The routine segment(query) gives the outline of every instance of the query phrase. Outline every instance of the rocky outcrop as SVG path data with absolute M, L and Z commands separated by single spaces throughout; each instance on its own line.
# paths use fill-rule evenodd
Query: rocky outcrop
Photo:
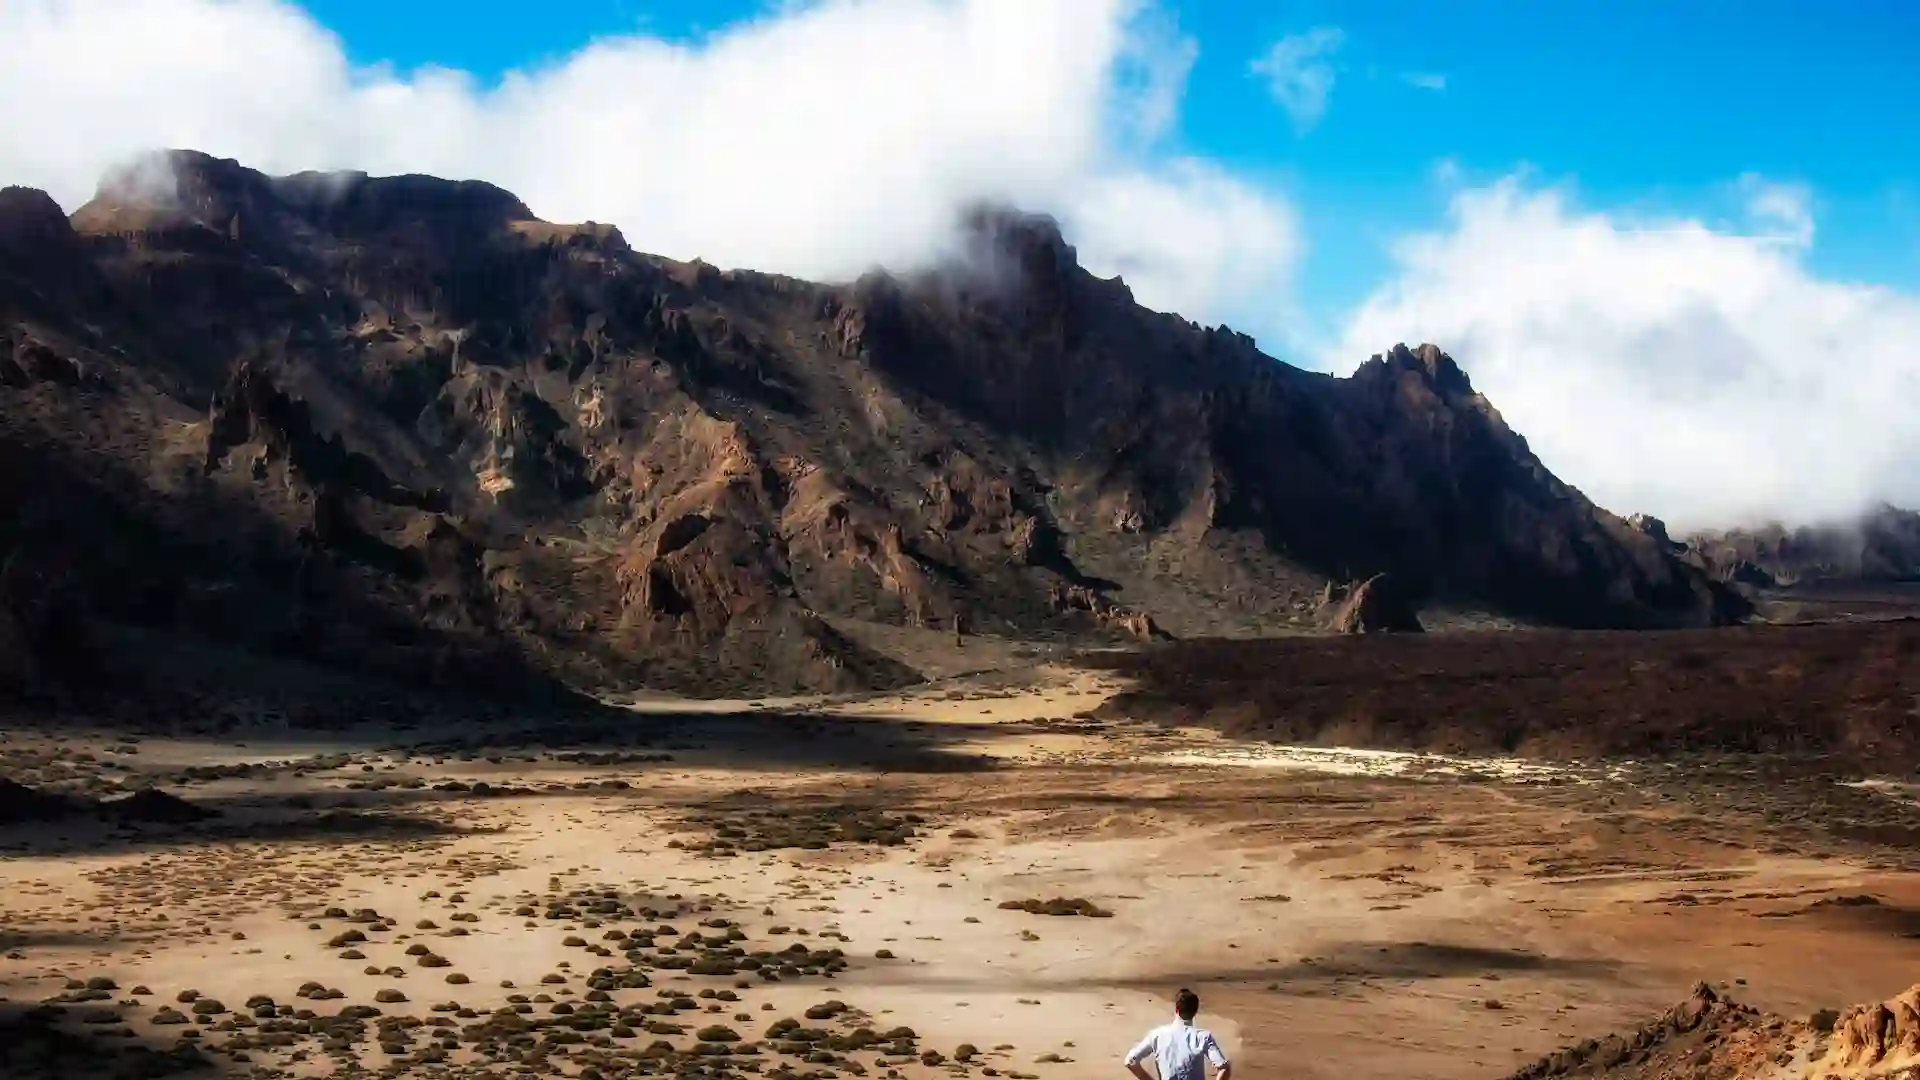
M 569 501 L 593 492 L 589 463 L 568 437 L 568 421 L 515 374 L 500 369 L 468 364 L 447 380 L 416 421 L 416 428 L 427 447 L 461 467 L 478 496 L 494 501 Z
M 1108 600 L 1095 590 L 1084 586 L 1065 584 L 1053 586 L 1049 594 L 1049 600 L 1060 612 L 1081 612 L 1090 616 L 1096 625 L 1137 641 L 1168 640 L 1171 636 L 1155 624 L 1151 617 L 1143 613 L 1129 610 Z
M 1242 633 L 1300 621 L 1325 583 L 1378 579 L 1354 592 L 1356 626 L 1406 625 L 1396 610 L 1438 601 L 1593 627 L 1703 625 L 1738 617 L 1738 600 L 1655 535 L 1603 512 L 1551 475 L 1439 348 L 1392 348 L 1344 380 L 1298 371 L 1261 354 L 1246 335 L 1143 310 L 1122 282 L 1092 277 L 1050 219 L 990 208 L 969 215 L 951 266 L 828 286 L 645 256 L 609 226 L 547 224 L 511 194 L 481 183 L 347 173 L 270 178 L 232 161 L 178 150 L 115 175 L 67 221 L 36 192 L 0 192 L 0 452 L 23 468 L 0 505 L 64 505 L 62 527 L 83 536 L 74 570 L 96 616 L 432 679 L 554 677 L 601 686 L 659 685 L 713 693 L 898 685 L 915 672 L 856 643 L 853 622 L 1087 638 Z
M 1627 518 L 1627 525 L 1670 550 L 1681 551 L 1685 550 L 1685 545 L 1672 539 L 1669 533 L 1667 524 L 1662 519 L 1641 513 L 1636 513 Z
M 1833 1029 L 1826 1063 L 1837 1069 L 1867 1069 L 1920 1063 L 1920 985 L 1884 1002 L 1853 1006 L 1841 1013 Z
M 1670 1075 L 1662 1070 L 1677 1065 L 1705 1064 L 1717 1053 L 1748 1067 L 1768 1063 L 1751 1045 L 1765 1018 L 1755 1010 L 1727 1000 L 1706 983 L 1700 983 L 1687 1000 L 1633 1032 L 1589 1039 L 1545 1057 L 1511 1074 L 1508 1080 L 1549 1080 L 1561 1077 L 1649 1077 Z M 1731 1077 L 1749 1074 L 1729 1072 L 1716 1074 Z
M 215 472 L 238 447 L 252 448 L 247 467 L 256 479 L 264 478 L 268 469 L 278 462 L 292 468 L 303 481 L 322 491 L 351 491 L 391 505 L 424 510 L 446 509 L 448 500 L 438 492 L 416 492 L 396 483 L 369 456 L 347 449 L 339 433 L 323 433 L 317 426 L 310 403 L 286 393 L 262 367 L 242 361 L 212 401 L 206 427 L 204 471 Z
M 1772 1015 L 1732 1002 L 1704 983 L 1697 985 L 1689 999 L 1634 1032 L 1589 1039 L 1548 1056 L 1511 1074 L 1509 1080 L 1548 1080 L 1561 1077 L 1587 1077 L 1596 1080 L 1663 1080 L 1678 1077 L 1711 1076 L 1727 1080 L 1865 1080 L 1870 1077 L 1907 1077 L 1920 1065 L 1920 986 L 1885 1002 L 1853 1006 L 1837 1014 L 1827 1009 L 1799 1019 Z
M 1423 631 L 1415 605 L 1390 575 L 1379 574 L 1365 581 L 1345 586 L 1329 586 L 1323 595 L 1320 607 L 1320 619 L 1330 632 L 1345 635 L 1376 633 L 1418 633 Z

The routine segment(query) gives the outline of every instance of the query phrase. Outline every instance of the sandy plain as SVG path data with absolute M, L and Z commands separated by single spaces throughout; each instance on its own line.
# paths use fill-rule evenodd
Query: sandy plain
M 1579 764 L 1280 747 L 1087 714 L 1123 687 L 1121 676 L 1037 660 L 883 696 L 726 703 L 629 700 L 588 722 L 540 729 L 452 716 L 400 730 L 371 723 L 315 735 L 259 718 L 215 736 L 9 729 L 0 745 L 0 774 L 44 790 L 122 791 L 154 785 L 218 816 L 194 823 L 106 821 L 90 814 L 7 825 L 0 840 L 0 1075 L 25 1078 L 220 1073 L 243 1076 L 980 1076 L 1066 1080 L 1119 1075 L 1119 1056 L 1189 985 L 1244 1076 L 1321 1078 L 1498 1077 L 1559 1046 L 1657 1014 L 1703 979 L 1788 1016 L 1900 992 L 1920 973 L 1920 884 L 1908 818 L 1920 824 L 1912 789 L 1898 776 L 1867 784 L 1779 772 L 1739 758 Z M 1034 914 L 1002 903 L 1058 898 L 1092 914 Z

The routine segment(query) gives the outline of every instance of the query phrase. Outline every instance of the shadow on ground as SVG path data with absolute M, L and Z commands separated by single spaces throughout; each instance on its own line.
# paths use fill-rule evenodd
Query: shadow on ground
M 1433 980 L 1527 973 L 1583 979 L 1614 978 L 1622 968 L 1618 962 L 1606 959 L 1547 955 L 1520 950 L 1420 942 L 1383 944 L 1357 941 L 1316 948 L 1316 956 L 1284 964 L 1202 972 L 1169 972 L 1127 981 L 1126 986 L 1152 989 L 1179 984 L 1194 986 L 1263 983 L 1278 991 L 1336 981 L 1364 979 Z
M 0 853 L 13 856 L 102 855 L 156 848 L 172 848 L 247 842 L 357 841 L 384 840 L 398 843 L 459 837 L 484 831 L 455 823 L 391 810 L 401 800 L 391 799 L 379 810 L 350 807 L 304 810 L 262 805 L 258 796 L 193 799 L 192 805 L 215 816 L 197 822 L 115 822 L 86 811 L 67 817 L 0 827 Z
M 1703 631 L 1478 633 L 1176 642 L 1137 652 L 1087 654 L 1083 662 L 1132 676 L 1137 685 L 1096 709 L 1096 716 L 1209 726 L 1231 736 L 1287 743 L 1522 755 L 1541 758 L 1668 757 L 1693 753 L 1785 754 L 1860 773 L 1906 772 L 1920 764 L 1920 730 L 1911 721 L 1920 686 L 1920 621 L 1788 626 L 1759 625 Z
M 195 1047 L 141 1036 L 117 1019 L 118 1009 L 105 1008 L 96 1017 L 103 1021 L 113 1015 L 113 1022 L 81 1023 L 74 1021 L 87 1015 L 82 1005 L 61 1019 L 46 1006 L 0 1001 L 0 1076 L 12 1080 L 153 1080 L 177 1076 L 217 1077 L 237 1074 L 237 1069 L 219 1066 Z

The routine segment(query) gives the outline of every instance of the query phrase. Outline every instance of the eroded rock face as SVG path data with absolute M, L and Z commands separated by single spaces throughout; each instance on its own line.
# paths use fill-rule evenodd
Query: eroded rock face
M 1660 1080 L 1671 1077 L 1711 1076 L 1731 1080 L 1861 1080 L 1909 1076 L 1920 1064 L 1920 986 L 1884 1002 L 1852 1006 L 1837 1015 L 1830 1011 L 1799 1019 L 1770 1015 L 1728 1000 L 1703 982 L 1688 999 L 1636 1031 L 1591 1038 L 1557 1052 L 1511 1074 L 1510 1080 L 1547 1080 L 1559 1077 L 1586 1077 L 1595 1080 Z
M 1260 353 L 1248 336 L 1140 309 L 1123 283 L 1092 278 L 1050 219 L 982 208 L 963 222 L 962 260 L 936 272 L 835 287 L 636 254 L 613 228 L 542 223 L 512 195 L 484 184 L 346 174 L 270 178 L 230 161 L 176 151 L 111 181 L 67 222 L 34 193 L 0 192 L 0 450 L 24 466 L 0 506 L 55 505 L 79 544 L 75 572 L 103 617 L 435 679 L 558 677 L 599 686 L 661 685 L 708 692 L 899 685 L 916 674 L 840 631 L 848 622 L 1145 639 L 1299 620 L 1325 582 L 1376 579 L 1354 592 L 1356 625 L 1405 624 L 1395 611 L 1438 597 L 1576 625 L 1695 625 L 1737 616 L 1736 600 L 1650 533 L 1597 509 L 1546 471 L 1441 350 L 1394 348 L 1343 380 L 1296 371 Z M 67 272 L 20 276 L 6 252 L 66 253 Z
M 1829 1058 L 1833 1065 L 1842 1068 L 1863 1068 L 1895 1063 L 1912 1064 L 1920 1057 L 1920 986 L 1884 1002 L 1851 1007 L 1843 1012 L 1834 1026 Z
M 1094 589 L 1076 585 L 1056 585 L 1049 595 L 1050 600 L 1061 612 L 1083 612 L 1091 616 L 1098 625 L 1138 641 L 1165 640 L 1170 636 L 1155 624 L 1151 617 L 1143 613 L 1129 610 L 1108 600 Z
M 1348 586 L 1330 586 L 1322 600 L 1321 615 L 1327 628 L 1333 633 L 1346 635 L 1376 633 L 1420 633 L 1423 628 L 1412 600 L 1390 575 L 1380 574 L 1361 582 Z

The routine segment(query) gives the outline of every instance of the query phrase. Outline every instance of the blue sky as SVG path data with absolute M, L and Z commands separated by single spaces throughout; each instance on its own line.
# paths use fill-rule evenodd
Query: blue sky
M 1920 9 L 1915 0 L 1304 0 L 1250 4 L 1189 0 L 361 0 L 0 0 L 0 182 L 44 187 L 69 210 L 88 200 L 109 168 L 156 146 L 200 148 L 273 173 L 340 168 L 485 179 L 510 189 L 549 220 L 613 222 L 642 251 L 829 280 L 929 264 L 949 253 L 958 207 L 984 197 L 1056 214 L 1089 270 L 1124 277 L 1142 304 L 1250 332 L 1279 360 L 1341 375 L 1397 342 L 1444 347 L 1548 466 L 1609 508 L 1656 513 L 1678 526 L 1839 518 L 1879 499 L 1920 507 L 1920 98 Z
M 1264 4 L 1188 0 L 1168 10 L 1199 48 L 1170 147 L 1269 177 L 1297 201 L 1307 249 L 1299 284 L 1301 305 L 1311 312 L 1340 311 L 1358 302 L 1386 271 L 1391 238 L 1442 215 L 1449 193 L 1435 172 L 1451 165 L 1461 181 L 1529 169 L 1547 181 L 1574 184 L 1585 203 L 1629 212 L 1725 218 L 1738 213 L 1733 181 L 1748 173 L 1808 187 L 1822 226 L 1806 260 L 1823 275 L 1904 287 L 1920 280 L 1920 9 L 1901 0 L 1691 0 L 1564 0 L 1317 0 Z M 536 7 L 499 0 L 305 0 L 304 4 L 360 64 L 451 66 L 490 81 L 509 71 L 551 65 L 599 37 L 637 33 L 693 42 L 736 23 L 794 6 L 744 0 L 573 0 Z M 1322 56 L 1334 76 L 1322 118 L 1302 132 L 1250 66 L 1274 41 L 1324 28 L 1338 29 L 1339 45 Z

